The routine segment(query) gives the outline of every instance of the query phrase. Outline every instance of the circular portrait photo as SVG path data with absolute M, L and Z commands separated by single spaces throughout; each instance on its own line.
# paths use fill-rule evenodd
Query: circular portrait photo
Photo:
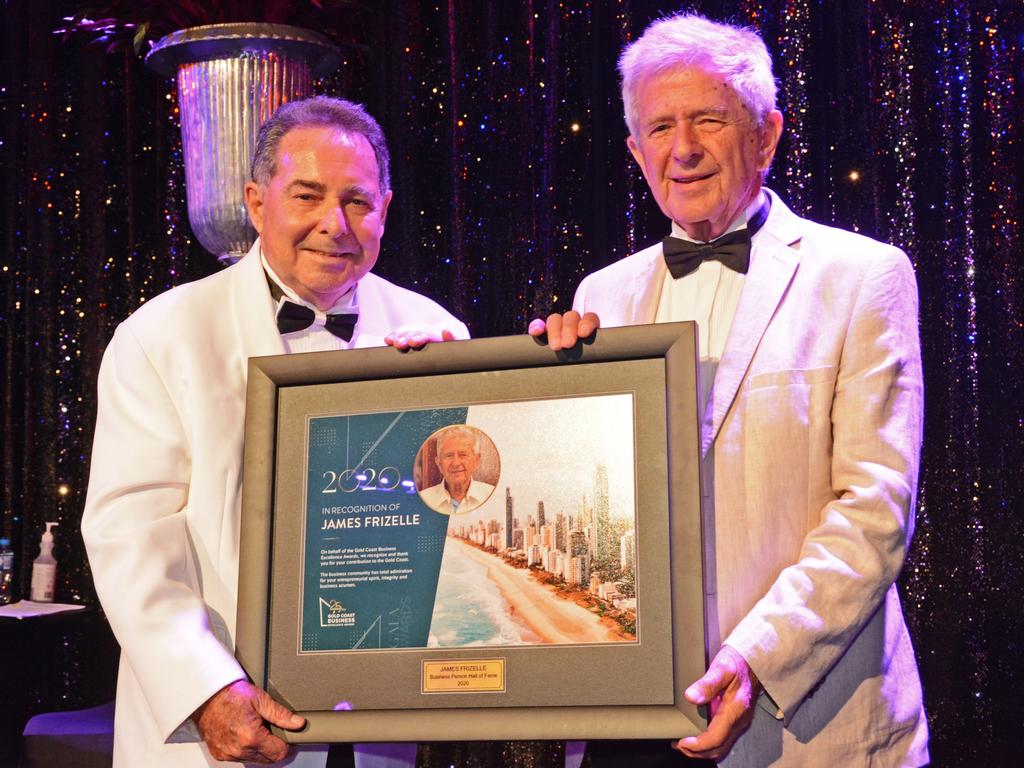
M 428 507 L 443 514 L 465 514 L 481 506 L 493 494 L 500 475 L 500 459 L 496 446 L 489 436 L 477 428 L 466 425 L 452 425 L 436 430 L 421 446 L 417 453 L 414 468 L 414 480 L 419 496 Z

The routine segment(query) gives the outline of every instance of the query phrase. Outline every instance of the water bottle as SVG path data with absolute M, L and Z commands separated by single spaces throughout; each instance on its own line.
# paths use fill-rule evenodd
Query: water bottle
M 7 538 L 0 538 L 0 604 L 6 604 L 12 601 L 12 586 L 14 553 L 10 545 L 10 540 Z

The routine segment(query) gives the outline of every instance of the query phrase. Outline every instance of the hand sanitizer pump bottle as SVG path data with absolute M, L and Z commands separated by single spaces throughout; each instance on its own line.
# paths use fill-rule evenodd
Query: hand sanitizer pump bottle
M 40 545 L 40 554 L 33 562 L 30 599 L 36 602 L 53 602 L 56 577 L 56 561 L 53 555 L 54 538 L 51 529 L 60 523 L 54 522 L 47 522 L 45 531 L 41 538 Z

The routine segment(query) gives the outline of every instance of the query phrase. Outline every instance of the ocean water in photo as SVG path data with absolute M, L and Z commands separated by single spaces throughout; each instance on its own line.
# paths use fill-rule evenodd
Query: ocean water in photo
M 525 625 L 514 618 L 512 609 L 495 584 L 487 575 L 487 568 L 466 555 L 463 547 L 449 544 L 444 551 L 427 647 L 450 647 L 516 645 L 540 643 L 541 639 Z

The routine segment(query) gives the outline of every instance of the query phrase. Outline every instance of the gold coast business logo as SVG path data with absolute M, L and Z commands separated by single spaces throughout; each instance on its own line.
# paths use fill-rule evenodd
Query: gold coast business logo
M 355 612 L 346 610 L 339 600 L 326 600 L 319 597 L 320 613 L 320 627 L 350 627 L 355 626 Z

